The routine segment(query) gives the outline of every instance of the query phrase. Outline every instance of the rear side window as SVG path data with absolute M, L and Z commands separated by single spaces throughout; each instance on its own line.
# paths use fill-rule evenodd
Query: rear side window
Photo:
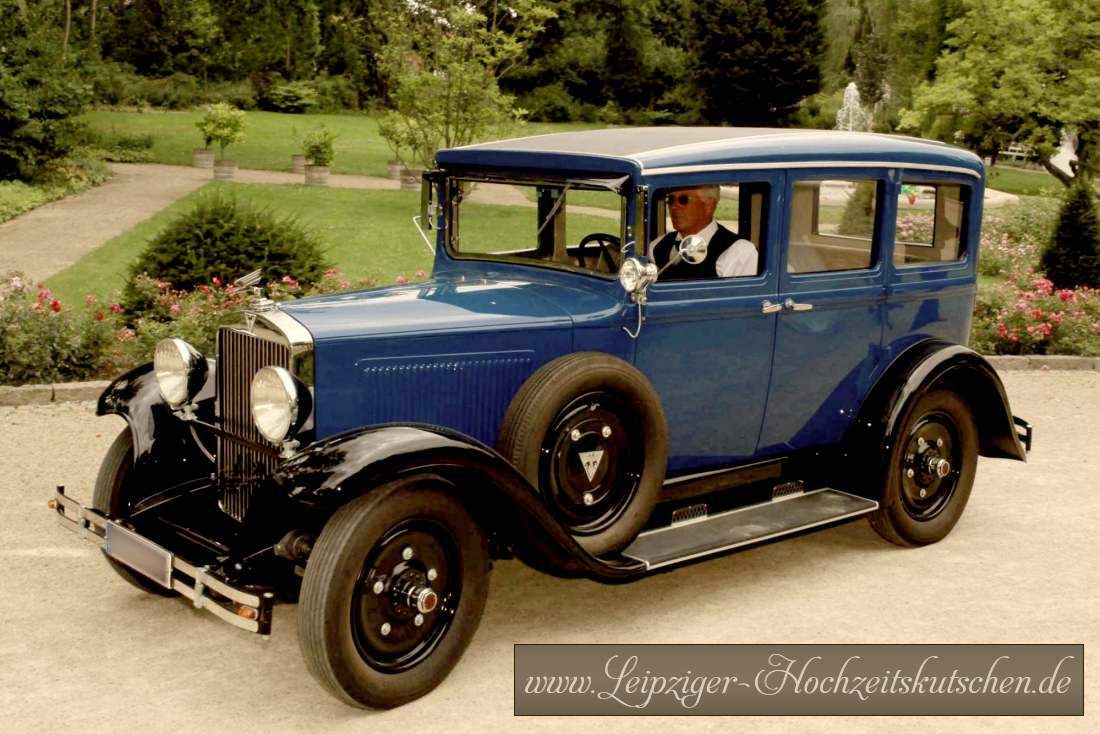
M 879 187 L 877 180 L 846 180 L 799 181 L 794 184 L 791 211 L 787 271 L 791 273 L 807 273 L 865 269 L 873 265 L 875 220 L 878 207 Z
M 925 183 L 904 179 L 898 203 L 893 261 L 896 266 L 911 266 L 960 260 L 965 251 L 963 240 L 970 190 L 968 186 L 951 183 Z

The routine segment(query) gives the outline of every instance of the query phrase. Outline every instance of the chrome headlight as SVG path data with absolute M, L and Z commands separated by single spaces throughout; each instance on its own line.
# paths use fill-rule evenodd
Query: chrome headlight
M 251 388 L 251 410 L 257 428 L 266 439 L 273 443 L 280 443 L 298 424 L 300 396 L 297 383 L 288 371 L 282 367 L 268 366 L 259 370 L 253 378 Z
M 205 384 L 208 368 L 206 360 L 200 352 L 183 340 L 176 338 L 170 338 L 159 341 L 154 352 L 154 370 L 161 393 L 166 402 L 173 408 L 177 408 L 191 400 Z
M 623 262 L 619 272 L 619 282 L 627 293 L 636 294 L 642 292 L 657 279 L 657 267 L 651 262 L 644 262 L 638 258 L 629 258 Z

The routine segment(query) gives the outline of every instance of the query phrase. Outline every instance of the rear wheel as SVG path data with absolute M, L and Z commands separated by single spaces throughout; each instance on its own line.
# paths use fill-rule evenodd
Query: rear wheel
M 893 444 L 880 508 L 870 516 L 871 525 L 886 539 L 902 546 L 919 546 L 939 541 L 949 533 L 958 521 L 968 501 L 976 471 L 978 440 L 973 414 L 966 402 L 955 392 L 939 388 L 917 398 L 904 416 Z
M 488 586 L 488 553 L 484 534 L 462 504 L 433 477 L 422 476 L 389 483 L 349 503 L 330 518 L 309 558 L 302 587 L 298 620 L 300 645 L 308 668 L 320 683 L 343 700 L 356 705 L 379 708 L 396 707 L 426 694 L 442 681 L 458 661 L 476 630 L 486 601 Z
M 134 444 L 131 431 L 128 426 L 116 438 L 109 448 L 97 475 L 93 496 L 93 507 L 106 515 L 109 519 L 118 521 L 127 519 L 133 500 L 133 486 L 130 482 L 133 466 Z M 121 577 L 134 586 L 144 591 L 163 596 L 176 596 L 177 592 L 167 589 L 105 554 L 108 563 Z

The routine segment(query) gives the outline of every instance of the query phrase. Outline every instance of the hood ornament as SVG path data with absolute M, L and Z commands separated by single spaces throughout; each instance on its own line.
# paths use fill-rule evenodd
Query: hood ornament
M 264 294 L 264 290 L 261 284 L 262 278 L 262 269 L 257 269 L 233 281 L 234 286 L 250 289 L 252 293 L 253 299 L 243 310 L 246 327 L 251 332 L 258 314 L 269 312 L 278 308 L 278 304 Z

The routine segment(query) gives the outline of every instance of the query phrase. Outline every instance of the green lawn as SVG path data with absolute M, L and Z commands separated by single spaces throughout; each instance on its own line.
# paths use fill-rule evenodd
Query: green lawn
M 231 192 L 242 202 L 269 208 L 282 215 L 294 215 L 320 238 L 330 263 L 352 278 L 374 276 L 382 283 L 390 283 L 399 273 L 411 277 L 417 269 L 431 270 L 432 256 L 411 222 L 419 206 L 419 193 L 391 191 L 371 191 L 283 185 L 256 185 L 212 182 L 88 254 L 72 266 L 49 279 L 48 285 L 63 302 L 74 302 L 91 293 L 105 300 L 125 283 L 129 266 L 150 239 L 174 217 L 192 207 L 198 197 L 217 190 Z
M 1005 166 L 994 166 L 987 169 L 987 186 L 996 190 L 1018 195 L 1039 196 L 1060 196 L 1064 190 L 1063 185 L 1056 179 L 1044 170 L 1023 169 Z
M 290 155 L 301 152 L 295 141 L 294 130 L 303 133 L 322 123 L 336 134 L 336 155 L 332 169 L 334 173 L 386 176 L 386 162 L 392 155 L 378 132 L 377 117 L 366 113 L 322 114 L 299 115 L 256 111 L 248 111 L 246 115 L 246 129 L 244 142 L 228 147 L 226 157 L 238 161 L 242 168 L 273 170 L 290 170 Z M 153 162 L 177 165 L 190 165 L 192 149 L 203 145 L 195 124 L 205 112 L 201 110 L 177 111 L 129 111 L 97 110 L 84 114 L 83 119 L 95 130 L 103 133 L 148 134 L 153 136 Z M 522 136 L 598 127 L 577 123 L 531 123 L 516 129 L 515 135 Z
M 353 280 L 372 275 L 381 284 L 392 283 L 398 275 L 412 276 L 418 268 L 431 272 L 433 257 L 411 222 L 419 207 L 419 193 L 410 192 L 321 188 L 292 185 L 260 185 L 212 182 L 81 258 L 78 262 L 49 279 L 47 284 L 63 303 L 77 303 L 86 295 L 94 295 L 102 301 L 114 300 L 128 277 L 129 266 L 145 246 L 168 222 L 193 206 L 198 198 L 218 191 L 232 193 L 240 202 L 270 209 L 280 215 L 294 215 L 321 239 L 327 260 Z M 535 208 L 467 203 L 463 210 L 472 215 L 463 220 L 463 238 L 484 248 L 515 249 L 528 243 L 502 239 L 502 235 L 535 232 Z M 589 232 L 607 230 L 609 219 L 574 215 L 569 218 L 569 235 L 574 242 Z

